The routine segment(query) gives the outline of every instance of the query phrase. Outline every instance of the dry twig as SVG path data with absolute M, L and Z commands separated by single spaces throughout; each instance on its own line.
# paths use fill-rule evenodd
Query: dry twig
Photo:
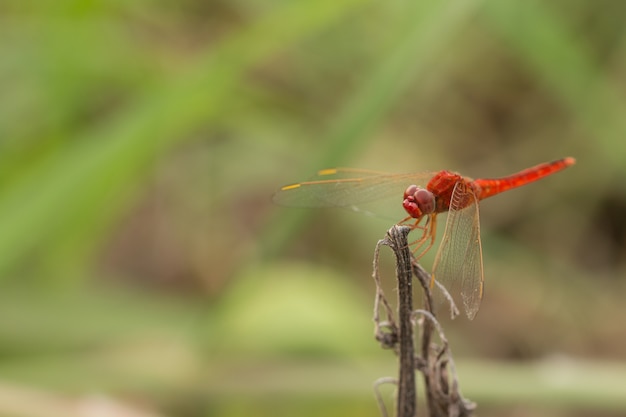
M 406 226 L 394 226 L 387 233 L 386 238 L 378 242 L 375 252 L 373 276 L 376 284 L 376 293 L 374 313 L 375 336 L 384 348 L 393 349 L 399 357 L 399 377 L 394 382 L 398 385 L 396 407 L 398 417 L 415 417 L 417 410 L 417 400 L 415 378 L 415 369 L 422 373 L 424 379 L 428 413 L 429 417 L 441 417 L 445 416 L 462 417 L 470 416 L 476 405 L 461 396 L 450 348 L 442 329 L 435 316 L 431 286 L 431 277 L 416 261 L 408 246 L 407 237 L 411 229 Z M 397 320 L 380 284 L 379 263 L 380 246 L 388 246 L 393 250 L 396 260 L 396 276 L 398 284 L 398 299 Z M 415 274 L 422 288 L 424 297 L 424 310 L 413 310 L 412 297 L 412 278 Z M 414 346 L 414 328 L 417 324 L 419 330 L 420 349 L 417 355 Z M 445 297 L 450 301 L 452 315 L 458 314 L 456 307 L 443 288 Z M 388 415 L 378 393 L 377 393 L 383 416 Z M 439 337 L 440 344 L 433 343 L 433 334 L 436 329 Z M 380 380 L 377 384 L 393 381 L 385 378 Z M 381 319 L 381 308 L 384 312 L 385 319 Z

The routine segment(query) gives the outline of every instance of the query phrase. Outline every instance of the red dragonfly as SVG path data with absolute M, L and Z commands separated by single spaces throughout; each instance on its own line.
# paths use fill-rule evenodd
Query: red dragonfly
M 483 273 L 482 250 L 480 238 L 478 201 L 508 190 L 525 185 L 562 170 L 574 164 L 576 159 L 568 157 L 532 167 L 506 177 L 491 179 L 473 179 L 445 170 L 433 173 L 387 174 L 374 171 L 341 168 L 318 171 L 318 175 L 325 178 L 336 176 L 331 179 L 323 179 L 286 185 L 274 195 L 274 201 L 281 205 L 296 207 L 342 207 L 362 211 L 361 206 L 372 201 L 404 192 L 402 206 L 408 216 L 398 223 L 421 231 L 421 236 L 410 244 L 418 259 L 431 248 L 435 240 L 438 213 L 449 212 L 443 237 L 433 265 L 431 286 L 437 280 L 454 296 L 460 294 L 466 314 L 472 320 L 478 311 L 483 295 Z

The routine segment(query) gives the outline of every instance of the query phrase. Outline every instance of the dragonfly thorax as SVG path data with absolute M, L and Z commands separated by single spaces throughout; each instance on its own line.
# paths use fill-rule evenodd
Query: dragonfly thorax
M 410 185 L 404 193 L 403 206 L 406 212 L 412 217 L 418 219 L 424 215 L 433 213 L 435 210 L 435 198 L 432 192 L 414 185 Z

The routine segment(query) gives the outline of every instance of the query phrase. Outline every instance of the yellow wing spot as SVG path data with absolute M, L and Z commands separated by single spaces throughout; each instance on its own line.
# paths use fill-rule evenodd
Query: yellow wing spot
M 282 187 L 281 190 L 281 191 L 285 191 L 298 188 L 301 187 L 301 184 L 297 183 L 295 184 L 287 185 Z
M 329 169 L 325 169 L 318 171 L 318 175 L 322 176 L 325 175 L 333 175 L 337 173 L 337 169 L 333 168 Z

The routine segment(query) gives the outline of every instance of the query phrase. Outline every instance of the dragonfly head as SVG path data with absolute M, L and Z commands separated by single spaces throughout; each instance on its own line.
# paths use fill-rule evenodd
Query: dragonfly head
M 432 192 L 414 185 L 410 185 L 404 193 L 403 206 L 406 212 L 412 217 L 418 219 L 424 215 L 433 213 L 435 210 L 435 198 Z

